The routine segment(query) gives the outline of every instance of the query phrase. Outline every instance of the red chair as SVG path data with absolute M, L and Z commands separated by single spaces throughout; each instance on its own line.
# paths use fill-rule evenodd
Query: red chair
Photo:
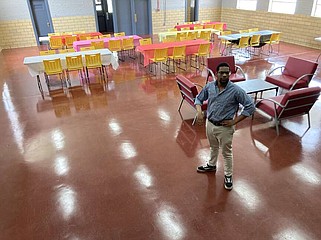
M 229 64 L 231 73 L 230 77 L 230 81 L 234 82 L 245 81 L 246 79 L 245 74 L 241 67 L 235 64 L 235 61 L 234 56 L 223 56 L 219 57 L 207 58 L 207 68 L 213 72 L 214 75 L 216 73 L 216 69 L 219 64 L 224 62 L 228 64 Z M 211 76 L 210 71 L 208 73 L 206 83 L 209 81 L 213 81 L 213 77 Z
M 196 97 L 198 94 L 198 90 L 196 84 L 192 82 L 188 79 L 185 77 L 181 75 L 177 75 L 176 77 L 176 81 L 178 85 L 181 95 L 182 98 L 178 109 L 179 113 L 181 114 L 180 110 L 184 101 L 185 100 L 192 108 L 196 110 L 196 108 L 194 104 L 194 101 Z M 207 109 L 207 102 L 205 102 L 201 107 L 202 111 L 206 111 Z M 195 115 L 192 125 L 194 125 L 196 120 L 196 115 Z
M 278 86 L 284 89 L 290 90 L 308 87 L 311 80 L 314 75 L 318 65 L 318 63 L 298 58 L 293 57 L 289 57 L 287 61 L 285 66 L 281 66 L 273 69 L 269 72 L 266 78 L 266 81 Z M 271 75 L 275 70 L 280 68 L 284 71 L 279 75 Z
M 296 116 L 308 114 L 308 130 L 310 127 L 310 117 L 309 112 L 312 107 L 317 100 L 320 94 L 320 87 L 312 87 L 310 88 L 303 88 L 287 92 L 283 95 L 276 96 L 269 99 L 262 99 L 256 103 L 256 108 L 262 111 L 273 118 L 275 122 L 276 126 L 277 135 L 279 135 L 279 129 L 278 125 L 280 120 Z

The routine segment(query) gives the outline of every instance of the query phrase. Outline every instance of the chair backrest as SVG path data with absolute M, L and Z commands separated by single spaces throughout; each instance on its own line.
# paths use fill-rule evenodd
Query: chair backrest
M 170 28 L 166 31 L 172 32 L 173 31 L 177 31 L 177 28 Z
M 176 36 L 168 36 L 161 41 L 163 42 L 173 42 L 177 41 Z
M 122 46 L 124 50 L 134 49 L 134 41 L 133 37 L 128 37 L 130 38 L 124 38 L 122 41 Z
M 284 70 L 282 74 L 288 75 L 294 77 L 294 78 L 298 78 L 305 74 L 314 74 L 317 68 L 318 64 L 317 62 L 313 62 L 308 60 L 302 59 L 301 58 L 289 57 L 286 63 Z M 311 75 L 305 77 L 301 80 L 307 81 L 307 86 L 311 80 L 313 76 Z
M 100 39 L 107 38 L 111 38 L 111 34 L 104 34 L 99 36 Z
M 55 54 L 57 52 L 54 50 L 42 50 L 44 51 L 40 51 L 39 54 L 40 56 L 47 55 Z
M 280 38 L 280 33 L 272 33 L 271 38 L 270 36 L 269 44 L 279 44 Z
M 89 46 L 91 47 L 82 47 L 81 46 L 80 51 L 84 51 L 95 50 L 95 47 L 93 46 Z
M 193 40 L 197 38 L 198 34 L 197 32 L 188 32 L 187 37 L 188 40 Z
M 214 29 L 221 31 L 225 30 L 223 28 L 224 24 L 222 23 L 216 23 L 218 24 L 214 24 Z
M 67 68 L 69 71 L 76 70 L 81 70 L 83 68 L 82 55 L 78 55 L 76 56 L 66 56 L 66 62 Z
M 192 24 L 192 22 L 184 22 L 184 24 Z
M 114 33 L 114 37 L 125 36 L 125 32 L 120 32 L 118 33 Z
M 204 27 L 204 29 L 213 29 L 214 28 L 214 24 L 205 24 Z
M 203 20 L 200 22 L 205 23 L 211 22 L 211 20 Z
M 198 56 L 208 56 L 210 52 L 210 43 L 206 43 L 204 44 L 200 44 L 198 51 Z
M 247 36 L 242 36 L 239 41 L 238 47 L 241 48 L 245 48 L 249 46 L 249 38 L 251 37 Z
M 243 29 L 245 30 L 239 30 L 239 33 L 248 33 L 250 31 L 247 29 Z
M 87 37 L 90 37 L 90 34 L 79 34 L 79 39 L 82 40 L 87 40 Z
M 179 42 L 181 38 L 184 37 L 186 38 L 187 37 L 187 33 L 185 32 L 177 32 L 176 38 Z
M 102 40 L 98 41 L 91 41 L 91 46 L 92 46 L 96 49 L 101 49 L 105 48 L 104 43 L 104 41 Z
M 219 65 L 219 64 L 224 62 L 228 64 L 230 67 L 231 74 L 236 73 L 235 61 L 234 56 L 220 56 L 222 57 L 217 57 L 207 58 L 207 67 L 211 70 L 212 70 L 215 75 L 216 73 L 217 66 Z
M 198 38 L 206 40 L 210 40 L 211 31 L 201 31 L 200 33 L 200 37 Z
M 260 41 L 261 35 L 253 35 L 250 40 L 250 46 L 253 46 L 251 47 L 255 46 L 259 46 L 260 45 Z
M 285 106 L 284 108 L 279 107 L 277 108 L 278 118 L 285 118 L 298 115 L 307 114 L 317 100 L 320 94 L 320 90 L 321 90 L 319 87 L 312 87 L 308 88 L 302 88 L 290 91 L 286 93 L 285 94 L 280 103 L 281 104 Z
M 72 49 L 61 49 L 57 51 L 60 53 L 66 53 L 71 52 L 75 52 L 75 50 L 71 48 Z
M 247 30 L 249 31 L 247 32 L 256 32 L 260 30 L 257 28 L 252 28 Z
M 85 54 L 86 67 L 89 68 L 93 68 L 102 67 L 101 57 L 100 53 L 96 53 L 98 54 Z
M 182 27 L 181 30 L 190 30 L 190 27 Z
M 65 43 L 67 47 L 68 49 L 68 47 L 72 47 L 73 46 L 73 42 L 77 41 L 77 36 L 66 36 L 65 39 Z
M 194 26 L 194 30 L 197 30 L 205 28 L 202 26 Z
M 61 34 L 59 33 L 48 33 L 48 35 L 49 37 L 54 36 L 61 36 Z
M 63 72 L 60 58 L 56 58 L 58 59 L 47 60 L 43 60 L 44 68 L 46 74 L 49 75 L 55 74 L 59 74 Z
M 56 36 L 51 37 L 49 38 L 50 46 L 51 49 L 59 49 L 63 48 L 64 45 L 62 41 L 62 37 Z
M 99 39 L 99 36 L 87 36 L 86 39 L 88 40 L 95 39 Z
M 119 39 L 117 40 L 109 40 L 108 45 L 108 49 L 111 51 L 121 51 L 122 49 L 121 40 Z
M 152 44 L 152 42 L 151 38 L 147 38 L 143 39 L 140 39 L 139 41 L 140 45 L 147 45 Z
M 176 77 L 176 81 L 178 85 L 182 98 L 194 108 L 195 108 L 194 101 L 196 97 L 198 94 L 198 90 L 195 84 L 188 79 L 182 75 L 177 75 Z
M 160 49 L 155 49 L 154 52 L 154 60 L 155 62 L 166 61 L 168 56 L 168 48 L 158 48 Z
M 85 34 L 85 31 L 74 31 L 73 34 Z
M 173 49 L 173 58 L 176 59 L 180 59 L 185 58 L 186 52 L 186 46 L 175 46 Z

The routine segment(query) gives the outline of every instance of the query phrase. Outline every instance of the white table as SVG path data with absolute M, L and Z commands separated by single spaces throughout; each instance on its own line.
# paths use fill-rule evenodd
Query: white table
M 84 65 L 85 67 L 85 55 L 88 54 L 93 54 L 100 53 L 101 55 L 102 64 L 106 66 L 111 65 L 115 71 L 118 67 L 119 67 L 117 53 L 113 52 L 112 52 L 108 49 L 99 49 L 95 50 L 86 51 L 78 52 L 74 52 L 57 54 L 38 56 L 25 57 L 23 62 L 28 68 L 29 72 L 32 77 L 37 77 L 37 81 L 39 90 L 41 93 L 43 99 L 44 97 L 43 91 L 40 79 L 40 74 L 44 74 L 44 69 L 43 60 L 50 60 L 60 58 L 63 70 L 67 69 L 66 62 L 66 56 L 75 56 L 82 55 Z

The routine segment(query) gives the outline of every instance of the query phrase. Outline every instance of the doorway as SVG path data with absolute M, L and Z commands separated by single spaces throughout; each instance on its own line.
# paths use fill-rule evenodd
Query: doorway
M 112 0 L 95 0 L 95 6 L 97 17 L 98 24 L 98 28 L 99 32 L 104 33 L 112 33 L 114 32 L 113 13 L 113 9 Z
M 185 22 L 193 22 L 198 21 L 199 2 L 198 0 L 185 0 Z
M 49 33 L 54 32 L 53 27 L 52 21 L 51 17 L 47 0 L 28 0 L 28 4 L 29 10 L 31 17 L 32 22 L 34 31 L 36 38 L 38 46 L 39 44 L 39 37 L 47 37 Z
M 152 30 L 151 7 L 151 0 L 113 0 L 114 12 L 114 26 L 115 32 L 124 32 L 128 35 L 147 35 L 152 34 Z

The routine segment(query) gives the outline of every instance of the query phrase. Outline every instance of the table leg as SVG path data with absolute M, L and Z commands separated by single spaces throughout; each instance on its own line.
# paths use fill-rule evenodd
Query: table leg
M 42 99 L 44 99 L 44 95 L 42 85 L 40 80 L 40 76 L 38 74 L 37 77 L 37 82 L 39 90 L 42 96 Z

